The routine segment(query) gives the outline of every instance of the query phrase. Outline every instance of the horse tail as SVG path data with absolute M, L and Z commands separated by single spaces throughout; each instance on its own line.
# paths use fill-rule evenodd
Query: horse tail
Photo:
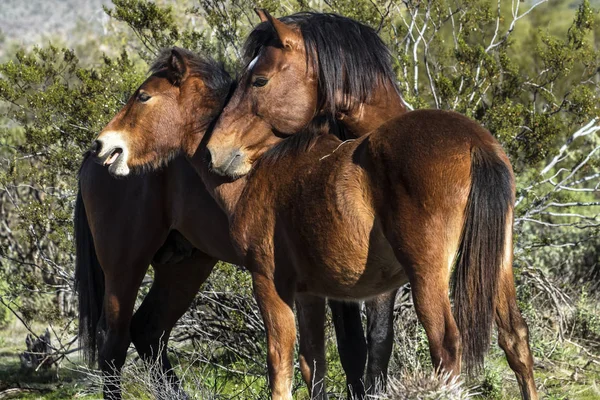
M 512 215 L 514 200 L 514 177 L 509 163 L 498 154 L 497 150 L 486 150 L 474 147 L 471 156 L 471 186 L 466 208 L 464 222 L 453 279 L 454 283 L 453 292 L 455 318 L 462 338 L 463 350 L 463 365 L 469 374 L 480 370 L 483 365 L 484 357 L 489 348 L 499 281 L 506 243 L 511 237 L 509 229 L 512 229 Z
M 97 257 L 92 236 L 87 217 L 85 207 L 81 193 L 81 187 L 79 186 L 75 207 L 74 224 L 76 251 L 75 286 L 78 296 L 79 318 L 79 339 L 85 361 L 91 365 L 95 363 L 97 352 L 97 329 L 102 313 L 104 294 L 104 275 Z

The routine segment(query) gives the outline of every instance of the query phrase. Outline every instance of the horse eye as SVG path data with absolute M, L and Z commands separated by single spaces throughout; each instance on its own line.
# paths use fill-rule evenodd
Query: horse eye
M 147 102 L 151 97 L 151 96 L 144 92 L 140 92 L 138 95 L 137 99 L 141 102 Z
M 264 77 L 258 77 L 253 81 L 252 85 L 255 87 L 262 87 L 266 85 L 268 83 L 268 79 Z

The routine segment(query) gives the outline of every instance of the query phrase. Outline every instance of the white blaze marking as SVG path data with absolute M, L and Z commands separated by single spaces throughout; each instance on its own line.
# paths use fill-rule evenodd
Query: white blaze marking
M 257 62 L 260 56 L 260 54 L 259 54 L 249 63 L 248 67 L 248 71 L 251 71 Z

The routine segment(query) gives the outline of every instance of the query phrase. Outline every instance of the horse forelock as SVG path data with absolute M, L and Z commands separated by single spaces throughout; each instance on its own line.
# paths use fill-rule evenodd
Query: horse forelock
M 150 68 L 150 74 L 158 74 L 165 70 L 170 68 L 169 61 L 173 49 L 176 49 L 184 59 L 189 72 L 193 76 L 198 76 L 209 90 L 208 92 L 202 94 L 209 96 L 219 104 L 214 113 L 203 116 L 198 113 L 194 113 L 196 120 L 196 129 L 211 130 L 218 117 L 223 110 L 224 105 L 228 102 L 236 87 L 237 83 L 229 74 L 225 69 L 223 64 L 208 57 L 200 56 L 185 49 L 175 47 L 163 49 L 155 61 Z M 196 96 L 199 93 L 193 92 Z
M 225 69 L 223 64 L 209 57 L 201 56 L 182 48 L 175 47 L 162 49 L 156 59 L 151 66 L 149 70 L 149 74 L 156 74 L 166 69 L 169 69 L 169 60 L 173 50 L 176 50 L 184 59 L 190 74 L 201 78 L 205 85 L 219 97 L 226 96 L 229 92 L 230 88 L 233 83 L 233 79 Z
M 319 94 L 319 108 L 325 112 L 334 115 L 339 112 L 345 112 L 367 101 L 380 85 L 390 85 L 398 92 L 396 78 L 391 65 L 391 56 L 389 50 L 374 29 L 355 20 L 331 13 L 302 12 L 280 18 L 280 21 L 299 29 L 303 37 L 306 54 L 307 64 L 312 66 L 317 75 Z M 252 60 L 258 55 L 262 47 L 270 45 L 280 45 L 276 32 L 270 23 L 264 21 L 252 31 L 244 46 L 244 67 L 247 68 Z

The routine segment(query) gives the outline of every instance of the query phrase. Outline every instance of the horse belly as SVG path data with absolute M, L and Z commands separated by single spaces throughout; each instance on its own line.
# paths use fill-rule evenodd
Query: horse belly
M 319 257 L 297 269 L 299 273 L 298 290 L 325 297 L 348 300 L 361 300 L 373 297 L 401 286 L 407 282 L 407 276 L 405 270 L 396 258 L 391 246 L 384 236 L 378 224 L 373 224 L 370 233 L 349 235 L 336 240 L 328 246 L 323 248 Z M 313 249 L 320 247 L 316 243 Z

